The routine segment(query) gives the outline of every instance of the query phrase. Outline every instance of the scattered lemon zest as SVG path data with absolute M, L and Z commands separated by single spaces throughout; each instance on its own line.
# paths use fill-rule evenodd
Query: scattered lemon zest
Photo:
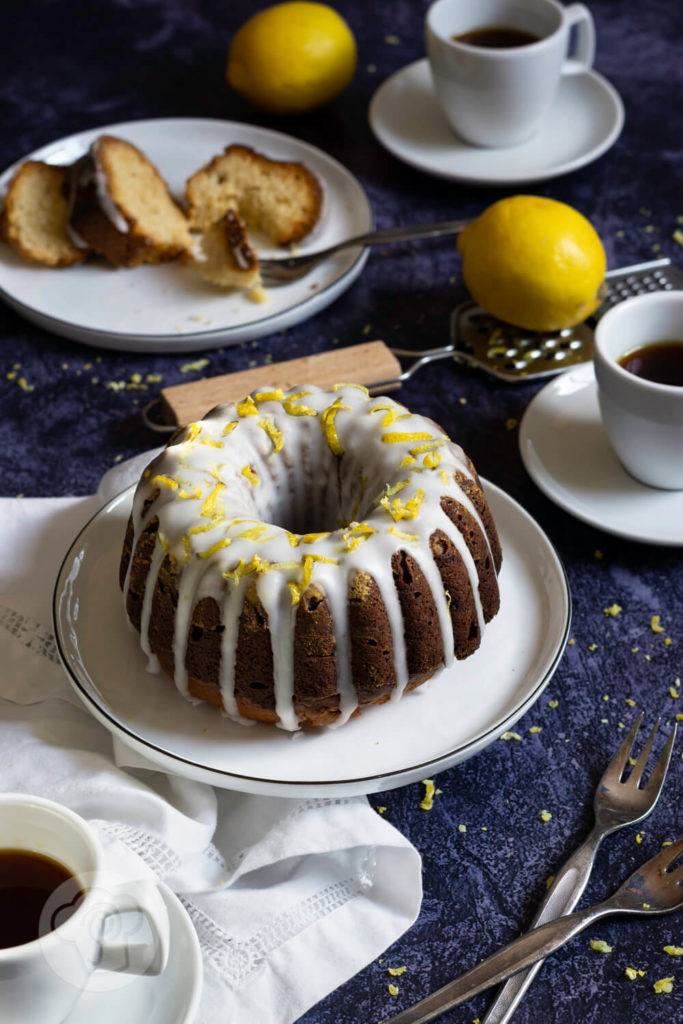
M 590 946 L 593 950 L 607 954 L 613 952 L 613 947 L 603 940 L 599 940 L 592 939 L 590 942 Z
M 250 465 L 246 465 L 241 469 L 241 474 L 247 478 L 251 484 L 255 486 L 259 484 L 259 477 Z
M 669 977 L 660 979 L 653 984 L 654 992 L 658 994 L 665 993 L 671 993 L 673 989 L 674 975 Z
M 400 976 L 405 973 L 407 969 L 407 965 L 403 965 L 403 966 L 395 968 L 389 967 L 387 969 L 388 973 L 393 976 Z
M 421 781 L 425 788 L 425 794 L 420 804 L 421 810 L 428 811 L 433 808 L 434 797 L 436 792 L 433 780 L 431 779 L 425 779 Z
M 544 809 L 539 813 L 540 819 L 544 822 L 549 822 L 552 818 L 552 814 L 548 811 Z
M 657 614 L 652 616 L 650 620 L 650 626 L 651 630 L 655 633 L 660 633 L 665 631 L 664 627 L 660 625 L 660 615 Z
M 672 945 L 667 945 L 663 947 L 663 951 L 669 955 L 674 956 L 683 956 L 683 947 Z
M 603 609 L 603 614 L 606 616 L 616 617 L 622 612 L 623 608 L 615 603 L 609 607 Z
M 218 551 L 229 546 L 232 542 L 231 539 L 226 537 L 218 541 L 205 551 L 198 553 L 198 557 L 203 559 L 210 557 Z

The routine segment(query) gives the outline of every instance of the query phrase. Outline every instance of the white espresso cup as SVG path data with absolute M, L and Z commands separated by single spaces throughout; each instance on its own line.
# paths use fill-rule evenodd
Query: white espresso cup
M 655 382 L 636 375 L 619 364 L 619 360 L 646 345 L 666 341 L 680 343 L 683 351 L 683 291 L 659 291 L 628 299 L 615 306 L 600 319 L 595 332 L 594 361 L 601 415 L 607 434 L 617 456 L 627 472 L 644 484 L 667 490 L 683 489 L 683 386 Z
M 581 73 L 592 66 L 595 49 L 595 32 L 592 16 L 583 4 L 573 3 L 566 7 L 555 0 L 437 0 L 428 9 L 425 22 L 426 46 L 437 97 L 450 126 L 466 142 L 485 147 L 506 147 L 520 144 L 533 135 L 551 106 L 562 76 Z M 475 45 L 453 38 L 485 28 L 516 30 L 532 34 L 537 40 L 523 45 L 503 48 Z M 570 35 L 573 28 L 576 36 L 574 51 L 569 57 Z
M 22 944 L 0 948 L 0 1024 L 57 1024 L 65 1019 L 96 968 L 131 974 L 156 975 L 162 971 L 168 958 L 169 924 L 165 903 L 156 885 L 148 879 L 122 883 L 114 880 L 104 867 L 103 852 L 91 828 L 78 815 L 58 803 L 25 794 L 0 794 L 0 850 L 42 855 L 65 867 L 83 896 L 75 903 L 73 882 L 58 887 L 48 899 L 40 916 L 39 936 Z M 130 926 L 131 912 L 137 922 L 141 913 L 149 924 L 149 935 Z

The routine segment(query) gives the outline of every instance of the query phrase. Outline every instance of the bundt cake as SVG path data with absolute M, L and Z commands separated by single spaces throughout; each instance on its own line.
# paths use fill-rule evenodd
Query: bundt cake
M 322 189 L 315 175 L 299 162 L 273 160 L 243 145 L 234 144 L 227 147 L 222 155 L 217 156 L 191 176 L 186 185 L 189 222 L 194 229 L 205 230 L 222 218 L 228 209 L 235 209 L 249 227 L 262 231 L 276 244 L 283 246 L 299 241 L 309 233 L 320 217 L 322 205 Z
M 290 731 L 305 725 L 338 725 L 366 706 L 393 699 L 424 682 L 445 664 L 470 656 L 479 645 L 484 626 L 500 605 L 497 578 L 501 554 L 495 526 L 474 468 L 463 452 L 432 422 L 388 398 L 371 398 L 361 386 L 341 384 L 328 391 L 313 386 L 252 392 L 242 403 L 219 405 L 202 420 L 181 429 L 145 471 L 136 489 L 121 558 L 120 579 L 127 614 L 153 667 L 160 665 L 184 696 L 218 705 L 234 720 L 273 722 Z
M 203 277 L 212 283 L 224 288 L 237 289 L 253 289 L 261 283 L 258 257 L 249 242 L 244 223 L 234 210 L 228 210 L 224 216 L 204 232 L 201 239 L 201 248 L 203 259 L 196 261 L 194 265 Z
M 156 264 L 170 261 L 190 253 L 192 242 L 186 217 L 170 195 L 166 184 L 156 168 L 140 150 L 128 141 L 103 134 L 96 139 L 88 152 L 71 167 L 68 230 L 74 244 L 103 256 L 113 265 L 131 267 L 146 263 Z
M 10 182 L 0 223 L 0 229 L 4 238 L 17 249 L 23 259 L 55 267 L 67 267 L 83 262 L 85 255 L 84 251 L 73 243 L 67 233 L 67 219 L 68 213 L 67 186 L 68 168 L 32 160 L 28 160 L 21 165 Z

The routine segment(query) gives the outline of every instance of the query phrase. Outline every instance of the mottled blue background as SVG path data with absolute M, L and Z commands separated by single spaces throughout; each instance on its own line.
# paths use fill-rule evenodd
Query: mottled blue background
M 547 878 L 590 828 L 592 792 L 602 769 L 636 711 L 624 698 L 669 723 L 683 707 L 668 691 L 682 671 L 683 579 L 680 551 L 622 541 L 578 522 L 548 501 L 529 480 L 519 458 L 516 429 L 506 429 L 506 420 L 520 420 L 539 383 L 511 387 L 473 370 L 439 364 L 420 373 L 401 393 L 411 409 L 431 415 L 470 452 L 480 472 L 517 498 L 549 533 L 567 568 L 574 602 L 573 639 L 546 694 L 516 727 L 522 742 L 501 742 L 436 778 L 441 792 L 428 813 L 419 807 L 424 788 L 418 784 L 371 798 L 423 854 L 425 897 L 419 922 L 386 955 L 306 1014 L 305 1024 L 373 1024 L 427 993 L 515 936 L 530 920 Z M 470 216 L 514 189 L 475 189 L 430 178 L 399 163 L 377 144 L 367 124 L 367 107 L 374 90 L 390 73 L 423 55 L 424 0 L 372 4 L 351 0 L 334 5 L 346 16 L 359 41 L 359 69 L 347 92 L 325 111 L 283 121 L 258 115 L 224 86 L 226 46 L 237 27 L 258 6 L 243 0 L 69 0 L 27 0 L 2 6 L 0 36 L 3 40 L 0 168 L 41 145 L 79 130 L 136 118 L 187 116 L 225 118 L 278 128 L 323 148 L 347 166 L 368 189 L 378 226 Z M 683 264 L 683 251 L 671 237 L 683 212 L 681 67 L 683 8 L 676 0 L 595 0 L 590 5 L 599 31 L 596 66 L 617 87 L 626 105 L 626 127 L 614 148 L 591 166 L 528 190 L 572 203 L 591 219 L 604 241 L 611 267 L 663 255 Z M 160 372 L 166 385 L 194 376 L 180 371 L 189 357 L 117 354 L 74 344 L 40 330 L 0 304 L 0 489 L 6 495 L 88 494 L 117 456 L 127 457 L 158 443 L 140 422 L 140 408 L 152 393 L 107 390 L 103 382 Z M 308 322 L 254 344 L 208 353 L 210 374 L 324 350 L 336 338 L 343 347 L 366 339 L 365 327 L 392 346 L 431 347 L 446 342 L 449 312 L 465 295 L 453 240 L 392 247 L 383 258 L 372 255 L 362 276 L 336 303 Z M 683 944 L 681 917 L 601 924 L 547 962 L 515 1017 L 519 1024 L 666 1024 L 683 1019 L 683 979 L 679 973 L 673 995 L 655 995 L 653 981 L 676 973 L 679 961 L 661 951 L 665 943 Z M 632 828 L 606 841 L 583 903 L 603 898 L 640 861 L 682 832 L 680 739 L 666 790 L 638 845 Z M 443 1017 L 454 1024 L 485 1015 L 485 996 Z M 17 365 L 34 390 L 26 393 L 5 376 Z M 590 950 L 589 937 L 606 939 L 614 948 L 609 956 Z M 666 633 L 653 634 L 649 619 L 659 613 Z M 633 983 L 624 975 L 626 965 L 646 971 Z M 624 608 L 616 619 L 602 614 L 615 601 Z M 385 968 L 406 964 L 406 973 L 393 980 Z M 84 365 L 97 359 L 98 385 Z M 548 824 L 538 818 L 542 807 L 553 812 Z M 395 979 L 400 995 L 387 991 Z

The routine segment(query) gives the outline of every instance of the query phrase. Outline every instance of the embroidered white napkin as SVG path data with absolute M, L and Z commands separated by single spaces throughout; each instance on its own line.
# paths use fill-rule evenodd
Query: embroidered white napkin
M 225 1020 L 235 1024 L 289 1024 L 387 948 L 416 920 L 421 898 L 420 856 L 405 838 L 372 809 L 365 798 L 291 800 L 234 793 L 162 773 L 117 741 L 82 707 L 58 661 L 51 625 L 52 590 L 61 560 L 75 535 L 100 505 L 138 475 L 149 454 L 107 473 L 96 498 L 0 499 L 0 785 L 3 791 L 21 790 L 57 799 L 92 821 L 123 872 L 142 873 L 151 870 L 181 897 L 198 933 L 203 953 L 204 986 L 196 1024 Z

